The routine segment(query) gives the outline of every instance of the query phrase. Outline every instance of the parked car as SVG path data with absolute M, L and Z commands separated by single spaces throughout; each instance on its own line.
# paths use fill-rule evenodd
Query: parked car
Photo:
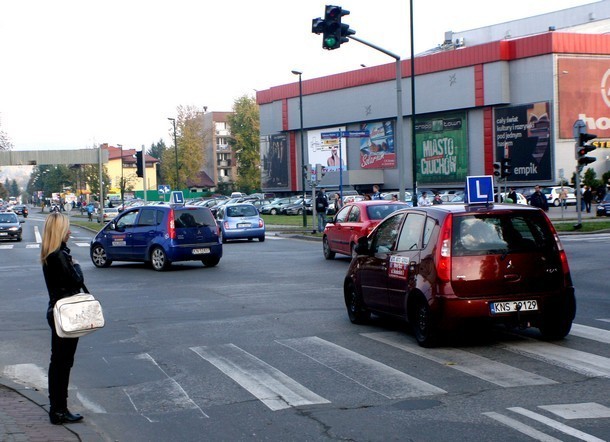
M 282 206 L 280 213 L 287 215 L 303 215 L 303 199 L 301 198 L 295 202 Z M 311 202 L 311 198 L 307 198 L 309 199 L 305 199 L 305 208 L 306 214 L 312 214 L 313 210 Z
M 567 191 L 567 196 L 566 205 L 576 205 L 576 197 L 575 193 L 574 188 L 565 186 L 562 188 L 561 186 L 554 186 L 541 189 L 541 192 L 546 196 L 549 206 L 554 205 L 552 206 L 558 207 L 561 205 L 561 201 L 560 197 L 562 189 Z
M 218 227 L 210 209 L 196 206 L 172 207 L 168 205 L 150 205 L 127 209 L 101 229 L 90 243 L 90 257 L 95 267 L 108 267 L 115 261 L 149 262 L 153 269 L 159 271 L 167 269 L 173 262 L 186 261 L 200 261 L 206 266 L 216 266 L 222 257 L 222 248 Z
M 268 214 L 275 215 L 279 213 L 283 205 L 289 204 L 298 200 L 300 198 L 294 197 L 285 197 L 283 198 L 277 198 L 270 203 L 271 204 L 263 205 L 260 209 L 260 213 L 264 214 Z
M 356 248 L 357 256 L 352 260 L 343 284 L 345 302 L 349 318 L 354 323 L 365 323 L 373 312 L 393 316 L 410 322 L 417 342 L 426 348 L 440 343 L 443 336 L 465 322 L 481 321 L 519 327 L 537 327 L 545 339 L 563 339 L 569 332 L 575 315 L 576 303 L 567 257 L 552 224 L 544 212 L 539 209 L 515 204 L 491 206 L 442 205 L 406 209 L 393 213 L 381 222 L 369 236 L 361 238 Z
M 21 224 L 25 221 L 20 221 L 16 213 L 12 212 L 0 212 L 0 239 L 13 239 L 17 241 L 22 241 L 22 228 Z
M 596 213 L 597 216 L 610 216 L 610 194 L 606 194 L 601 202 L 598 203 Z
M 18 215 L 22 216 L 26 219 L 29 213 L 27 206 L 23 204 L 17 204 L 19 205 L 15 205 L 12 207 L 12 211 Z
M 225 243 L 229 240 L 238 239 L 245 239 L 252 240 L 256 238 L 262 243 L 265 239 L 265 224 L 258 211 L 252 204 L 246 203 L 236 203 L 234 204 L 227 204 L 221 207 L 217 213 L 217 221 L 221 228 L 222 242 Z
M 359 238 L 368 235 L 380 221 L 394 211 L 409 207 L 408 203 L 400 202 L 394 202 L 382 200 L 374 201 L 359 201 L 344 205 L 334 217 L 331 222 L 327 223 L 323 233 L 323 254 L 326 259 L 333 259 L 336 253 L 347 255 L 355 256 L 354 250 Z
M 526 198 L 521 194 L 517 192 L 516 193 L 517 197 L 517 201 L 512 203 L 514 203 L 524 205 L 528 205 L 528 202 Z M 507 192 L 504 192 L 500 193 L 500 202 L 504 202 L 507 197 L 508 199 L 508 194 Z M 495 196 L 496 202 L 498 194 L 496 192 Z
M 111 207 L 113 208 L 105 207 L 107 208 L 103 208 L 102 215 L 103 220 L 100 220 L 100 217 L 96 218 L 98 223 L 104 222 L 105 223 L 113 219 L 120 213 L 118 207 Z

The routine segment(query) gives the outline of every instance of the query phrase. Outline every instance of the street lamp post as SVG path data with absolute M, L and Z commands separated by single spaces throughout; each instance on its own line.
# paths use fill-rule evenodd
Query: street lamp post
M 121 207 L 124 208 L 124 181 L 123 160 L 123 147 L 121 144 L 117 144 L 120 149 L 121 157 L 121 180 L 120 184 L 121 198 Z M 103 202 L 102 205 L 103 207 Z
M 168 120 L 172 121 L 173 123 L 174 145 L 175 149 L 175 161 L 176 177 L 175 190 L 180 190 L 178 189 L 179 183 L 179 173 L 178 158 L 177 141 L 176 126 L 176 122 L 175 118 L 168 117 Z
M 292 70 L 292 74 L 298 75 L 299 79 L 299 99 L 300 121 L 300 141 L 301 147 L 301 177 L 303 197 L 303 228 L 307 227 L 307 223 L 305 205 L 306 194 L 305 171 L 304 139 L 303 124 L 303 105 L 302 96 L 303 98 L 302 89 L 302 71 Z M 314 203 L 312 200 L 312 206 Z

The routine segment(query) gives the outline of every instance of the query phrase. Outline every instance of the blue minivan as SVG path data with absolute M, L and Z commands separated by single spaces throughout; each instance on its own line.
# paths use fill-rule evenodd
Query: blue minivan
M 95 267 L 108 267 L 115 261 L 145 262 L 150 264 L 154 270 L 160 271 L 168 268 L 172 262 L 185 261 L 200 261 L 206 266 L 216 266 L 222 257 L 222 245 L 219 228 L 209 208 L 198 206 L 183 206 L 155 205 L 153 206 L 139 206 L 126 210 L 105 226 L 92 240 L 90 246 L 90 256 Z

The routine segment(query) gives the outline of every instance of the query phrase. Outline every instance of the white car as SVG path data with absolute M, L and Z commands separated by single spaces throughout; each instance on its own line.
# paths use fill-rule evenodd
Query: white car
M 516 193 L 517 197 L 517 201 L 516 202 L 517 204 L 528 205 L 527 199 L 520 193 Z M 508 196 L 508 193 L 503 193 L 505 192 L 501 193 L 500 194 L 502 203 L 503 203 Z
M 543 188 L 541 191 L 547 198 L 549 206 L 554 205 L 552 206 L 558 207 L 561 205 L 561 201 L 560 196 L 563 188 L 567 192 L 567 196 L 566 205 L 576 205 L 576 197 L 574 188 L 565 186 L 564 187 L 556 186 Z

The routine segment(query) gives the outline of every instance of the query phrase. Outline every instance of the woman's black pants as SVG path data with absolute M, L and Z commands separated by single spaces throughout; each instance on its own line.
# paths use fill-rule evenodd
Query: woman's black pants
M 69 384 L 70 371 L 74 362 L 74 357 L 78 342 L 78 338 L 62 338 L 57 335 L 54 324 L 53 315 L 47 318 L 52 331 L 51 356 L 48 374 L 48 388 L 51 411 L 63 411 L 67 409 L 68 388 Z

